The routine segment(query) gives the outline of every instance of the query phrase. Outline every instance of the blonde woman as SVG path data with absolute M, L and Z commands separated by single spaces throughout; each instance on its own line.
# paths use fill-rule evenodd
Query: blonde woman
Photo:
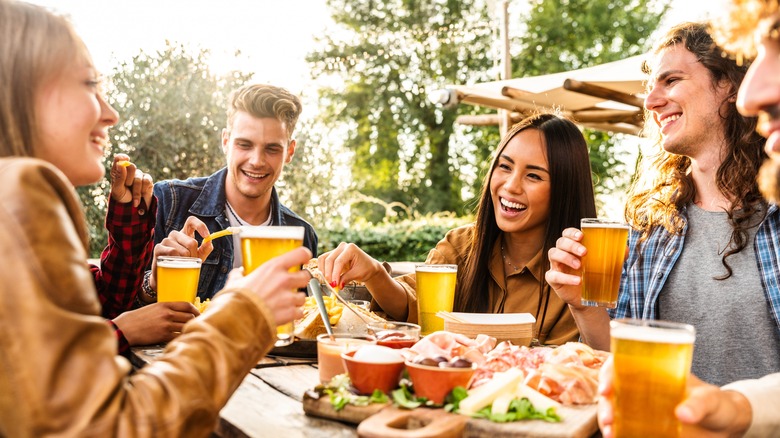
M 104 101 L 97 88 L 98 77 L 85 46 L 66 20 L 39 7 L 16 1 L 0 0 L 0 199 L 0 239 L 5 247 L 0 267 L 0 436 L 210 436 L 222 407 L 250 369 L 274 342 L 276 325 L 301 316 L 302 295 L 274 292 L 305 286 L 308 273 L 287 273 L 289 267 L 305 263 L 312 255 L 307 249 L 299 249 L 273 260 L 245 278 L 236 270 L 212 303 L 209 312 L 185 325 L 180 336 L 169 343 L 161 359 L 132 374 L 129 362 L 117 355 L 116 337 L 102 317 L 94 281 L 86 263 L 87 227 L 73 186 L 95 183 L 103 177 L 103 144 L 109 127 L 117 122 L 117 113 Z

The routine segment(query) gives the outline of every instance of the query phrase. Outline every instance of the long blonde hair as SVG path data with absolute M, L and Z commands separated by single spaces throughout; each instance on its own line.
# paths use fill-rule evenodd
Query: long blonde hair
M 73 62 L 82 59 L 91 60 L 84 44 L 66 18 L 54 14 L 42 7 L 13 0 L 0 0 L 0 157 L 17 156 L 34 156 L 39 139 L 35 111 L 35 105 L 38 92 L 44 83 L 54 77 Z

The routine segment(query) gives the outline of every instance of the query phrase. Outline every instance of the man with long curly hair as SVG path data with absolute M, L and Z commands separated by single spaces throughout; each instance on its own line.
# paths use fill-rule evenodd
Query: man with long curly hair
M 548 282 L 571 307 L 583 338 L 596 348 L 609 349 L 609 319 L 626 317 L 678 321 L 694 325 L 697 332 L 692 371 L 704 380 L 717 385 L 780 371 L 780 244 L 780 210 L 763 199 L 755 179 L 764 158 L 764 139 L 755 132 L 756 119 L 739 115 L 736 104 L 738 88 L 749 66 L 723 55 L 723 50 L 715 45 L 705 23 L 685 23 L 672 28 L 655 47 L 645 69 L 649 75 L 646 126 L 658 131 L 658 152 L 647 157 L 630 192 L 625 215 L 632 228 L 617 308 L 608 312 L 600 308 L 583 307 L 580 303 L 581 288 L 578 272 L 585 247 L 581 245 L 581 230 L 567 229 L 550 255 L 551 269 L 547 275 Z
M 714 27 L 715 40 L 741 63 L 748 59 L 754 59 L 739 89 L 737 100 L 737 108 L 744 116 L 759 116 L 757 131 L 768 140 L 764 148 L 770 158 L 764 162 L 759 173 L 759 188 L 770 202 L 777 203 L 780 198 L 780 112 L 780 0 L 733 0 L 730 13 Z M 773 373 L 762 378 L 738 381 L 721 388 L 704 383 L 695 378 L 689 379 L 689 396 L 675 411 L 684 426 L 684 434 L 697 434 L 715 437 L 743 436 L 756 437 L 776 436 L 780 427 L 780 373 Z M 600 402 L 599 423 L 605 438 L 613 437 L 613 413 L 609 399 L 611 392 L 611 371 L 606 366 L 603 371 L 600 391 L 603 396 Z M 763 346 L 771 351 L 771 346 Z

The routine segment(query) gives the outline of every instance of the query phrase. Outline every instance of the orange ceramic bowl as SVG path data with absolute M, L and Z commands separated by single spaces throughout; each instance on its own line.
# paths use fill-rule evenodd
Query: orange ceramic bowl
M 416 397 L 424 397 L 436 404 L 443 404 L 446 397 L 455 387 L 459 386 L 467 388 L 474 373 L 476 364 L 468 368 L 441 367 L 417 364 L 407 361 L 405 365 L 408 373 L 413 385 Z
M 354 359 L 354 355 L 358 350 L 342 353 L 341 356 L 353 387 L 361 394 L 372 394 L 376 388 L 387 394 L 394 389 L 398 388 L 402 373 L 405 367 L 404 362 L 379 363 L 359 361 Z

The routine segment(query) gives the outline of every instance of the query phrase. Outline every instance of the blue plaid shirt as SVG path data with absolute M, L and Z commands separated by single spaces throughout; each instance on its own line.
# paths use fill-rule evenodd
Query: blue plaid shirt
M 686 214 L 688 209 L 684 209 L 681 213 L 685 223 L 682 235 L 673 235 L 660 226 L 655 227 L 640 248 L 638 244 L 641 232 L 631 230 L 629 236 L 629 255 L 624 265 L 621 279 L 620 292 L 616 309 L 609 310 L 610 318 L 628 318 L 657 319 L 658 299 L 663 287 L 682 251 L 688 227 Z M 770 307 L 774 321 L 780 332 L 780 245 L 780 209 L 775 205 L 769 205 L 767 216 L 759 226 L 754 243 L 754 249 L 765 297 Z

